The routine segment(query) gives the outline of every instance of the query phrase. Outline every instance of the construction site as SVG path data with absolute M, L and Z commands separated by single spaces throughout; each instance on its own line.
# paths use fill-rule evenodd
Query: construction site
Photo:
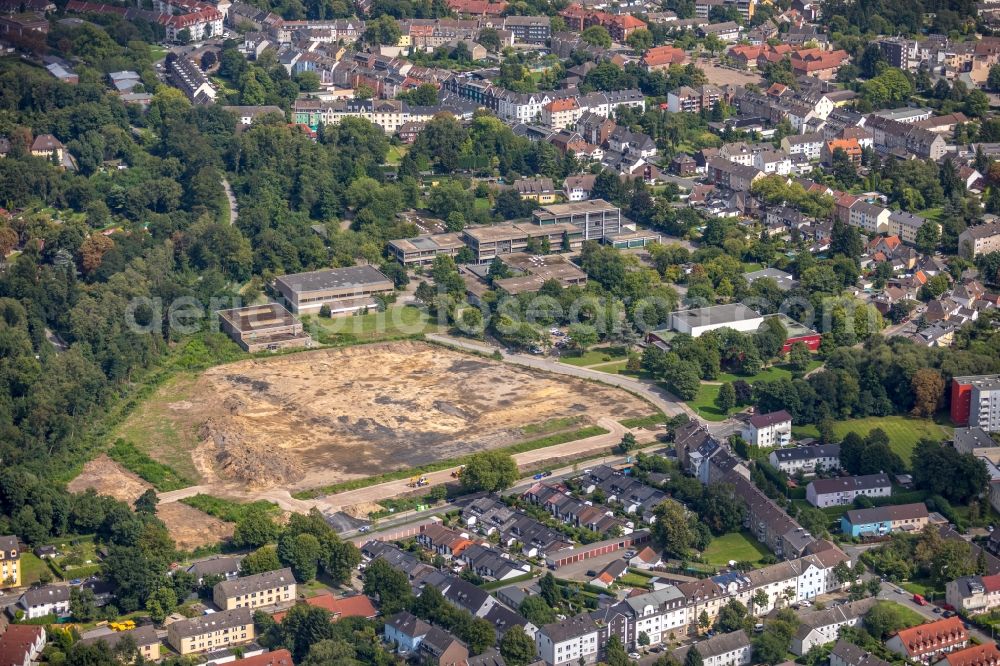
M 273 358 L 248 360 L 210 369 L 198 376 L 186 378 L 182 387 L 167 385 L 134 414 L 121 431 L 150 434 L 136 445 L 157 460 L 194 471 L 198 484 L 230 495 L 236 487 L 251 490 L 279 489 L 292 491 L 316 488 L 528 441 L 539 425 L 562 419 L 572 421 L 571 430 L 611 417 L 617 420 L 648 415 L 651 406 L 624 390 L 583 380 L 519 367 L 421 342 L 408 341 L 307 352 Z M 416 488 L 419 476 L 409 480 Z

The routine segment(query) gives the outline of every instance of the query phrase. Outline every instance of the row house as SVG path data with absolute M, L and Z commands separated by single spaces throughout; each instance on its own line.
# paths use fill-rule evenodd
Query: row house
M 505 554 L 489 546 L 480 544 L 474 544 L 464 549 L 459 556 L 458 560 L 479 576 L 486 579 L 500 581 L 518 577 L 531 572 L 531 568 L 529 564 L 511 559 Z
M 783 137 L 780 144 L 782 149 L 790 155 L 801 155 L 811 161 L 819 160 L 825 143 L 825 138 L 821 133 L 817 132 L 795 135 Z
M 668 496 L 665 492 L 644 483 L 632 477 L 626 476 L 607 466 L 602 465 L 594 469 L 590 475 L 583 477 L 583 489 L 587 494 L 592 493 L 599 488 L 605 495 L 609 503 L 621 505 L 627 513 L 637 515 L 645 522 L 650 523 L 655 522 L 654 509 Z
M 873 140 L 876 148 L 888 154 L 896 154 L 904 157 L 911 154 L 923 159 L 937 160 L 944 156 L 947 151 L 947 143 L 943 136 L 936 132 L 905 122 L 872 114 L 868 116 L 865 127 L 873 133 Z
M 857 496 L 876 497 L 887 497 L 891 495 L 891 483 L 886 473 L 812 480 L 806 488 L 806 499 L 811 505 L 821 508 L 851 504 Z
M 335 100 L 330 102 L 308 99 L 297 99 L 292 106 L 292 121 L 297 124 L 304 124 L 315 130 L 319 125 L 339 124 L 342 119 L 348 117 L 363 118 L 381 127 L 388 134 L 395 134 L 405 124 L 412 121 L 427 121 L 429 117 L 413 118 L 408 103 L 396 100 Z
M 622 535 L 631 533 L 634 529 L 634 523 L 616 519 L 612 510 L 604 506 L 591 504 L 572 497 L 564 487 L 541 483 L 533 485 L 524 495 L 525 499 L 542 507 L 557 519 L 577 527 L 591 530 L 600 534 L 617 533 Z
M 710 181 L 716 185 L 737 192 L 748 192 L 753 182 L 760 178 L 764 177 L 764 172 L 756 167 L 734 163 L 723 157 L 709 159 L 707 175 Z
M 797 656 L 803 656 L 814 647 L 831 643 L 837 640 L 840 630 L 845 627 L 855 627 L 860 625 L 864 617 L 876 603 L 876 598 L 868 598 L 839 605 L 828 609 L 809 612 L 799 615 L 800 625 L 792 639 L 790 651 Z
M 745 631 L 739 630 L 731 633 L 715 635 L 706 640 L 693 644 L 686 648 L 682 648 L 674 652 L 674 658 L 686 660 L 688 651 L 693 649 L 701 656 L 701 660 L 704 666 L 749 666 L 753 660 L 753 650 L 750 640 Z
M 468 548 L 473 545 L 467 534 L 457 532 L 440 524 L 430 524 L 416 536 L 417 542 L 425 548 L 448 559 L 457 558 Z
M 962 617 L 956 616 L 900 630 L 886 641 L 886 648 L 910 660 L 927 664 L 932 663 L 945 654 L 968 646 L 969 635 L 963 624 Z

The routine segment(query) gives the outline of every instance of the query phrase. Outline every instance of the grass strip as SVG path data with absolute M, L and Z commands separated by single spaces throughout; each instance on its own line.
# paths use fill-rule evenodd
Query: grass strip
M 252 511 L 260 511 L 271 514 L 281 513 L 279 507 L 275 504 L 265 500 L 259 500 L 247 503 L 243 503 L 207 494 L 198 494 L 193 496 L 181 499 L 180 502 L 226 522 L 238 522 Z
M 666 415 L 659 411 L 658 413 L 643 417 L 629 418 L 618 421 L 621 425 L 627 428 L 642 428 L 660 425 L 665 423 L 667 419 Z
M 171 468 L 155 460 L 140 450 L 133 444 L 122 439 L 118 439 L 108 451 L 109 457 L 154 486 L 160 492 L 176 490 L 192 485 L 191 481 L 179 474 Z

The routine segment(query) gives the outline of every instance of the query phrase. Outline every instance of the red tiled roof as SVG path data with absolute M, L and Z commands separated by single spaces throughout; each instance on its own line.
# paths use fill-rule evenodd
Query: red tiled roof
M 370 599 L 366 595 L 360 594 L 347 597 L 335 598 L 331 593 L 323 593 L 306 599 L 305 603 L 311 606 L 322 608 L 330 612 L 332 621 L 345 617 L 356 617 L 373 618 L 378 614 Z M 273 614 L 275 622 L 280 622 L 287 614 L 287 611 Z
M 682 63 L 686 60 L 687 56 L 684 50 L 671 46 L 662 46 L 649 49 L 643 56 L 642 60 L 646 65 L 655 66 L 667 64 L 678 64 Z
M 952 645 L 968 641 L 968 634 L 963 625 L 960 617 L 956 616 L 901 630 L 896 634 L 909 657 L 914 657 L 924 654 L 939 651 Z
M 6 631 L 0 638 L 0 666 L 22 666 L 32 646 L 36 644 L 45 631 L 42 627 L 34 625 L 9 625 Z
M 981 580 L 984 587 L 988 592 L 993 592 L 1000 591 L 1000 574 L 990 575 L 981 577 Z
M 954 651 L 944 656 L 949 666 L 996 666 L 1000 661 L 1000 651 L 995 643 L 986 643 L 988 644 L 976 645 L 963 649 Z

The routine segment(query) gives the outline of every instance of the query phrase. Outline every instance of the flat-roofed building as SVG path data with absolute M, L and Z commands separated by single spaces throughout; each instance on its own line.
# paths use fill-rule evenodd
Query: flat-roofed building
M 498 256 L 527 251 L 531 244 L 548 242 L 549 247 L 555 251 L 562 249 L 577 250 L 583 241 L 583 232 L 575 225 L 570 223 L 554 223 L 545 225 L 531 224 L 506 224 L 484 227 L 468 228 L 463 231 L 463 238 L 472 251 L 477 263 L 488 263 Z
M 442 255 L 454 257 L 466 246 L 461 233 L 445 233 L 439 234 L 424 235 L 409 239 L 392 240 L 388 244 L 388 252 L 404 266 L 431 265 L 437 256 Z
M 329 306 L 331 313 L 350 312 L 375 305 L 374 296 L 393 293 L 394 283 L 374 266 L 365 265 L 292 274 L 279 277 L 275 280 L 275 287 L 291 310 L 295 314 L 319 312 L 323 305 Z
M 296 595 L 296 582 L 290 567 L 278 570 L 262 573 L 219 582 L 213 587 L 213 601 L 219 607 L 226 610 L 280 605 L 294 602 Z
M 223 331 L 246 351 L 253 352 L 306 346 L 310 341 L 310 337 L 305 334 L 301 322 L 277 302 L 241 308 L 219 311 L 220 325 Z
M 171 623 L 167 628 L 168 643 L 182 655 L 222 649 L 247 644 L 254 640 L 255 634 L 253 619 L 253 611 L 249 608 L 240 608 L 210 614 Z
M 951 406 L 951 417 L 955 425 L 962 426 L 979 427 L 989 432 L 1000 431 L 1000 375 L 980 375 L 972 376 L 954 377 L 952 381 Z
M 626 231 L 619 233 L 606 236 L 601 240 L 606 244 L 618 249 L 643 248 L 654 242 L 660 242 L 662 238 L 660 233 L 650 230 L 638 230 L 636 231 Z
M 687 333 L 694 337 L 699 337 L 706 332 L 720 328 L 731 328 L 738 331 L 745 332 L 756 331 L 764 320 L 762 315 L 741 303 L 732 303 L 701 308 L 678 311 L 670 314 L 670 328 L 681 333 Z
M 493 286 L 511 295 L 517 295 L 523 293 L 533 293 L 539 291 L 544 283 L 550 280 L 556 280 L 564 288 L 571 286 L 584 286 L 587 282 L 587 274 L 560 254 L 546 255 L 533 255 L 525 253 L 514 253 L 500 257 L 503 263 L 521 275 L 495 280 Z
M 609 235 L 621 233 L 621 213 L 619 208 L 602 199 L 590 200 L 545 206 L 533 212 L 534 223 L 543 227 L 549 227 L 568 224 L 572 225 L 582 232 L 582 240 L 599 240 Z

